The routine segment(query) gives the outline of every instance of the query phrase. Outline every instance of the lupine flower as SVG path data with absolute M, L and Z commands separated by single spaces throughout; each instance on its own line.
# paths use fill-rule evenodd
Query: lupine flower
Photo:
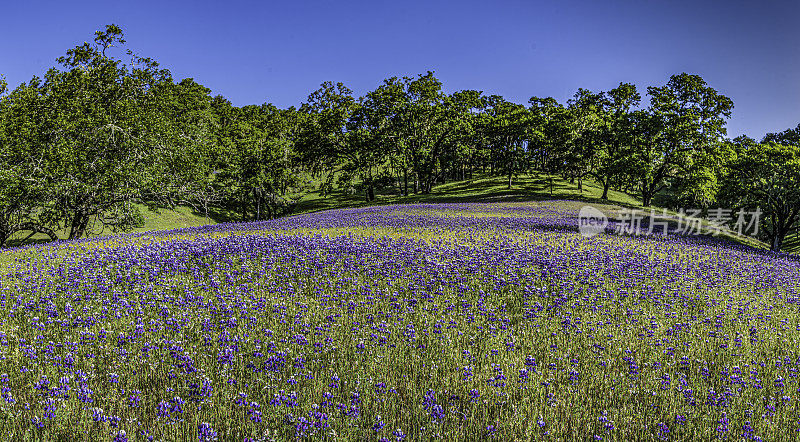
M 217 432 L 212 428 L 210 424 L 203 422 L 198 427 L 198 438 L 199 442 L 211 442 L 217 440 Z

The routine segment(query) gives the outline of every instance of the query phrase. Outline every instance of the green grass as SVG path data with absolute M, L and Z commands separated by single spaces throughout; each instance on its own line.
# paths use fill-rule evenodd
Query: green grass
M 144 226 L 134 229 L 135 232 L 155 231 L 164 230 L 171 230 L 180 228 L 193 227 L 217 223 L 213 218 L 204 216 L 185 206 L 180 206 L 173 209 L 157 209 L 153 211 L 143 206 L 139 206 L 145 221 Z
M 783 248 L 784 251 L 791 253 L 800 253 L 800 234 L 796 234 L 788 237 L 785 241 Z
M 609 200 L 602 200 L 602 187 L 591 181 L 584 181 L 582 191 L 574 184 L 557 176 L 542 174 L 531 174 L 515 178 L 509 190 L 507 178 L 498 176 L 481 176 L 471 180 L 455 181 L 435 186 L 429 194 L 414 194 L 403 196 L 387 192 L 377 192 L 374 202 L 367 203 L 362 193 L 349 194 L 341 189 L 324 196 L 317 192 L 310 192 L 299 201 L 296 213 L 306 213 L 348 207 L 360 207 L 372 205 L 424 203 L 485 202 L 516 202 L 558 199 L 583 201 L 587 202 L 616 204 L 627 207 L 641 207 L 640 201 L 631 195 L 613 190 L 609 191 Z M 553 191 L 550 190 L 550 178 L 553 178 Z
M 151 210 L 147 207 L 143 205 L 137 205 L 144 218 L 144 224 L 132 230 L 134 232 L 140 232 L 170 230 L 182 228 L 199 226 L 211 224 L 217 223 L 213 218 L 203 216 L 192 209 L 184 206 L 180 206 L 173 209 L 162 209 Z M 42 234 L 37 234 L 23 242 L 30 232 L 25 231 L 16 233 L 8 242 L 8 246 L 14 246 L 32 243 L 41 243 L 49 241 L 48 237 Z M 114 234 L 109 229 L 101 230 L 89 235 L 90 237 Z M 68 234 L 68 229 L 60 229 L 55 232 L 62 239 L 67 238 Z
M 571 183 L 558 175 L 533 174 L 519 176 L 513 180 L 511 188 L 508 188 L 507 178 L 499 176 L 481 176 L 471 180 L 455 181 L 435 186 L 429 194 L 412 194 L 404 197 L 393 193 L 376 193 L 374 201 L 367 203 L 362 193 L 349 193 L 339 190 L 325 196 L 318 192 L 310 192 L 299 201 L 295 214 L 309 213 L 318 211 L 354 207 L 395 204 L 479 202 L 518 202 L 552 200 L 564 200 L 579 201 L 595 205 L 603 205 L 602 209 L 610 218 L 621 208 L 636 209 L 649 212 L 651 208 L 645 208 L 639 199 L 627 193 L 609 189 L 607 201 L 601 198 L 603 190 L 602 186 L 591 180 L 583 181 L 582 190 L 578 189 L 577 183 Z M 754 238 L 722 232 L 719 237 L 734 242 L 758 248 L 768 248 L 766 244 Z M 667 209 L 667 214 L 677 217 L 679 213 Z M 708 227 L 709 223 L 703 221 L 703 227 Z M 798 240 L 797 249 L 800 249 L 800 240 Z M 660 214 L 660 209 L 656 208 L 656 212 Z
M 602 200 L 602 186 L 591 180 L 584 180 L 582 190 L 578 189 L 577 183 L 571 183 L 558 175 L 530 174 L 514 178 L 510 189 L 506 176 L 478 176 L 473 179 L 451 182 L 435 186 L 429 194 L 415 194 L 401 196 L 388 189 L 377 190 L 374 201 L 367 203 L 362 192 L 350 193 L 344 190 L 338 190 L 325 195 L 318 191 L 309 192 L 300 199 L 292 215 L 335 209 L 394 204 L 479 202 L 518 202 L 552 200 L 564 200 L 579 201 L 595 205 L 609 205 L 610 209 L 604 209 L 610 217 L 619 209 L 624 208 L 645 210 L 638 198 L 624 192 L 609 190 L 607 200 Z M 168 230 L 239 220 L 235 215 L 225 212 L 215 212 L 206 217 L 188 207 L 150 210 L 145 205 L 139 205 L 145 221 L 143 226 L 136 228 L 132 232 Z M 721 238 L 759 248 L 766 248 L 767 244 L 750 237 L 740 237 L 722 232 Z M 800 252 L 800 237 L 789 238 L 784 251 Z M 20 245 L 28 232 L 20 232 L 9 241 L 10 246 Z M 26 243 L 45 242 L 49 239 L 41 234 L 32 236 Z M 113 233 L 108 229 L 88 236 L 108 235 Z M 60 238 L 66 238 L 67 230 L 56 231 Z M 676 212 L 667 210 L 668 215 L 678 216 Z
M 583 191 L 579 191 L 576 184 L 572 184 L 558 176 L 553 176 L 553 193 L 550 192 L 550 175 L 536 174 L 522 176 L 514 180 L 511 188 L 507 188 L 507 178 L 482 176 L 471 180 L 455 181 L 435 186 L 430 194 L 414 194 L 407 196 L 400 196 L 387 192 L 377 192 L 375 201 L 366 203 L 362 193 L 349 194 L 341 189 L 325 196 L 318 191 L 309 192 L 301 198 L 293 214 L 301 214 L 325 210 L 373 205 L 424 203 L 467 202 L 516 202 L 558 199 L 583 201 L 597 204 L 608 203 L 628 207 L 642 207 L 636 198 L 621 192 L 609 191 L 609 201 L 601 200 L 602 188 L 591 181 L 584 181 Z M 143 226 L 133 229 L 133 232 L 168 230 L 239 220 L 236 214 L 220 211 L 215 212 L 206 217 L 188 207 L 151 210 L 143 205 L 138 205 L 145 221 Z M 20 245 L 29 232 L 18 232 L 9 242 L 10 246 Z M 49 241 L 45 235 L 38 234 L 28 239 L 27 243 L 39 243 Z M 113 234 L 107 229 L 88 235 L 92 237 Z M 55 231 L 60 238 L 66 238 L 68 234 L 67 228 Z

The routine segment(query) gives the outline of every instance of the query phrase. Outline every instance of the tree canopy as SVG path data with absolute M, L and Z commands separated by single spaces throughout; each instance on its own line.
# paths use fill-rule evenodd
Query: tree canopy
M 365 201 L 374 201 L 378 192 L 400 195 L 432 192 L 433 185 L 470 178 L 479 173 L 506 177 L 510 189 L 517 175 L 535 172 L 559 175 L 581 186 L 590 177 L 602 186 L 604 199 L 612 189 L 638 195 L 647 207 L 659 196 L 661 204 L 709 206 L 725 202 L 748 208 L 760 204 L 768 215 L 763 225 L 774 247 L 796 228 L 794 155 L 800 143 L 800 127 L 766 135 L 761 143 L 746 137 L 728 140 L 725 126 L 734 106 L 732 100 L 714 89 L 701 76 L 684 73 L 672 75 L 664 85 L 647 87 L 646 107 L 635 84 L 624 83 L 604 92 L 580 88 L 563 104 L 552 98 L 533 97 L 524 105 L 476 90 L 447 91 L 434 72 L 385 79 L 375 89 L 358 96 L 342 82 L 325 81 L 295 108 L 281 109 L 269 103 L 238 107 L 190 78 L 177 81 L 155 61 L 125 49 L 123 30 L 111 24 L 95 34 L 93 42 L 79 45 L 57 59 L 58 66 L 10 90 L 0 76 L 0 246 L 16 234 L 44 234 L 52 239 L 77 238 L 107 230 L 125 232 L 143 221 L 137 207 L 188 205 L 201 212 L 233 220 L 262 220 L 291 213 L 302 194 L 312 190 L 328 193 L 338 189 L 361 193 Z

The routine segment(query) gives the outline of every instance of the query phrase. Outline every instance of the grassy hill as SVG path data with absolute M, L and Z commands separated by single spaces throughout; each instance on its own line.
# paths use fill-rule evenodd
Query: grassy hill
M 177 230 L 156 235 L 118 236 L 0 253 L 3 296 L 0 306 L 0 383 L 3 387 L 0 432 L 9 440 L 212 440 L 366 440 L 455 440 L 587 440 L 680 440 L 757 440 L 796 440 L 798 377 L 798 294 L 800 261 L 748 248 L 678 236 L 580 235 L 576 230 L 581 201 L 542 201 L 369 207 L 339 212 L 322 211 L 261 223 L 232 223 L 201 231 Z M 191 222 L 174 216 L 155 227 Z M 622 205 L 591 203 L 610 212 Z
M 361 207 L 369 205 L 450 202 L 533 201 L 552 199 L 563 199 L 602 203 L 610 203 L 628 207 L 640 207 L 639 200 L 622 192 L 610 191 L 608 201 L 601 201 L 602 189 L 590 181 L 584 182 L 584 191 L 579 191 L 576 184 L 571 184 L 557 176 L 553 176 L 553 193 L 550 192 L 549 175 L 526 175 L 514 180 L 511 189 L 507 188 L 506 177 L 481 177 L 473 180 L 457 181 L 435 186 L 430 194 L 417 194 L 406 196 L 399 196 L 386 192 L 377 192 L 375 201 L 366 204 L 361 193 L 352 194 L 340 189 L 326 196 L 317 191 L 306 194 L 299 202 L 294 214 L 300 214 L 349 207 Z M 144 206 L 139 206 L 146 223 L 132 232 L 139 232 L 176 229 L 237 220 L 220 215 L 207 217 L 187 207 L 178 207 L 174 209 L 160 209 L 153 211 Z M 9 241 L 9 245 L 19 245 L 28 232 L 20 232 Z M 35 235 L 27 242 L 39 242 L 48 241 L 45 235 Z M 55 232 L 63 239 L 68 235 L 66 229 Z M 112 233 L 108 230 L 90 236 L 107 235 Z
M 577 185 L 556 175 L 534 174 L 520 176 L 514 180 L 510 189 L 505 177 L 494 176 L 480 177 L 471 180 L 455 181 L 434 187 L 430 194 L 414 194 L 406 196 L 378 192 L 373 202 L 367 203 L 361 193 L 350 193 L 340 190 L 327 195 L 322 195 L 318 192 L 312 192 L 300 199 L 295 214 L 299 214 L 350 207 L 360 207 L 393 204 L 479 202 L 516 202 L 554 200 L 565 200 L 580 201 L 595 205 L 601 205 L 603 210 L 611 218 L 616 211 L 623 208 L 638 209 L 649 212 L 649 208 L 645 209 L 638 198 L 624 192 L 609 190 L 607 200 L 601 199 L 603 187 L 591 180 L 584 181 L 580 191 Z M 766 244 L 753 238 L 721 233 L 720 237 L 735 242 L 759 248 L 769 248 Z M 667 209 L 667 214 L 676 217 L 676 212 Z M 704 227 L 709 225 L 704 222 Z
M 406 196 L 399 196 L 393 193 L 376 193 L 375 201 L 367 203 L 361 193 L 350 193 L 340 190 L 324 196 L 317 192 L 311 192 L 300 200 L 296 212 L 305 213 L 347 207 L 362 207 L 368 205 L 457 202 L 504 202 L 535 201 L 554 199 L 562 199 L 601 203 L 612 203 L 627 207 L 641 207 L 641 203 L 634 197 L 622 192 L 609 191 L 609 200 L 601 200 L 602 188 L 592 181 L 584 181 L 582 191 L 576 185 L 559 177 L 542 174 L 522 175 L 514 180 L 510 189 L 507 185 L 507 179 L 503 177 L 479 177 L 471 180 L 455 181 L 435 186 L 429 194 L 414 194 Z M 550 178 L 554 179 L 552 193 L 550 187 Z
M 188 207 L 177 207 L 173 209 L 158 209 L 154 211 L 143 205 L 138 205 L 141 211 L 144 219 L 144 225 L 133 230 L 133 232 L 142 232 L 151 231 L 168 230 L 212 224 L 217 223 L 214 219 L 205 217 L 201 214 L 197 213 Z M 20 232 L 13 236 L 9 241 L 9 246 L 21 245 L 24 238 L 28 236 L 28 232 Z M 25 243 L 32 243 L 45 242 L 49 240 L 45 235 L 37 234 L 27 240 Z M 60 238 L 66 238 L 68 234 L 66 228 L 56 231 Z M 90 236 L 101 236 L 113 234 L 106 229 L 105 231 Z
M 790 253 L 800 253 L 800 235 L 794 235 L 787 238 L 784 244 L 783 250 Z
M 366 203 L 362 193 L 340 190 L 324 195 L 317 191 L 307 193 L 301 198 L 295 210 L 294 215 L 334 209 L 394 204 L 475 202 L 518 202 L 552 200 L 565 200 L 580 201 L 609 208 L 607 214 L 622 208 L 644 209 L 639 199 L 626 193 L 610 190 L 608 200 L 601 200 L 602 187 L 591 180 L 583 181 L 583 188 L 579 190 L 577 184 L 556 176 L 544 174 L 523 175 L 515 179 L 509 189 L 506 177 L 492 176 L 481 176 L 468 180 L 451 182 L 435 186 L 429 194 L 416 194 L 401 196 L 391 192 L 378 190 L 374 201 Z M 206 217 L 188 207 L 178 207 L 174 209 L 160 209 L 153 211 L 144 206 L 139 206 L 145 221 L 144 225 L 133 230 L 135 232 L 170 230 L 236 220 L 218 216 Z M 721 234 L 726 239 L 764 249 L 766 244 L 748 237 L 737 237 Z M 800 236 L 787 241 L 787 251 L 800 251 Z M 27 234 L 23 231 L 9 241 L 9 246 L 20 245 Z M 34 235 L 27 243 L 48 241 L 44 235 Z M 107 230 L 91 236 L 108 235 L 113 233 Z M 63 230 L 57 232 L 63 239 L 67 232 Z M 672 216 L 677 213 L 668 211 Z

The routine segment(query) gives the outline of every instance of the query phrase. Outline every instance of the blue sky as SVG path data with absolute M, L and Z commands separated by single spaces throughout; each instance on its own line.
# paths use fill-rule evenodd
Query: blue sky
M 384 78 L 435 71 L 447 90 L 476 89 L 524 104 L 532 96 L 551 96 L 564 103 L 579 87 L 606 91 L 625 81 L 635 83 L 643 95 L 648 85 L 663 85 L 673 73 L 687 72 L 701 75 L 715 89 L 733 99 L 735 107 L 728 125 L 729 136 L 746 134 L 760 139 L 765 133 L 783 130 L 800 122 L 800 1 L 618 0 L 574 1 L 311 1 L 148 1 L 3 2 L 0 6 L 0 70 L 12 87 L 46 71 L 68 49 L 92 38 L 93 32 L 112 22 L 124 28 L 129 47 L 139 55 L 155 58 L 177 78 L 191 77 L 239 105 L 269 102 L 281 107 L 300 104 L 323 80 L 341 81 L 360 95 L 378 86 Z

